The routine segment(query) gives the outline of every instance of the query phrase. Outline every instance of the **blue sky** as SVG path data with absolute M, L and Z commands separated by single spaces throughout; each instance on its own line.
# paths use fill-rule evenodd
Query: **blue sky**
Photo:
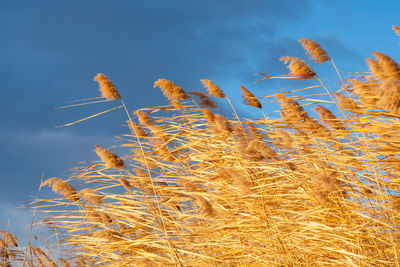
M 0 180 L 0 229 L 6 229 L 10 220 L 10 231 L 21 232 L 30 219 L 30 213 L 16 207 L 27 203 L 36 195 L 42 171 L 46 177 L 68 177 L 68 169 L 76 166 L 75 162 L 97 160 L 92 144 L 99 144 L 106 147 L 118 144 L 113 136 L 126 132 L 123 116 L 118 111 L 66 128 L 57 128 L 53 126 L 68 122 L 104 110 L 108 105 L 98 105 L 66 110 L 53 110 L 71 100 L 98 96 L 98 86 L 92 79 L 99 72 L 107 75 L 115 84 L 131 110 L 167 103 L 160 92 L 153 88 L 153 82 L 159 78 L 166 78 L 175 82 L 188 91 L 202 89 L 200 79 L 211 79 L 220 86 L 237 106 L 241 106 L 243 114 L 253 114 L 254 110 L 243 107 L 238 84 L 246 86 L 257 96 L 267 95 L 281 86 L 279 82 L 267 81 L 255 84 L 254 73 L 282 74 L 288 72 L 278 57 L 287 55 L 306 58 L 297 38 L 310 38 L 320 43 L 329 53 L 346 77 L 355 72 L 367 70 L 364 59 L 371 56 L 373 50 L 385 53 L 399 60 L 400 38 L 391 30 L 392 25 L 400 25 L 399 13 L 400 1 L 359 1 L 261 0 L 247 1 L 243 0 L 165 1 L 104 0 L 36 1 L 0 1 L 0 76 L 1 80 L 0 117 Z M 316 66 L 329 80 L 330 65 Z

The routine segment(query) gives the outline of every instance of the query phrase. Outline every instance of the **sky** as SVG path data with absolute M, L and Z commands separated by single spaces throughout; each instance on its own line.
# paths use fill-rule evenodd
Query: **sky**
M 98 144 L 108 148 L 118 144 L 114 135 L 126 133 L 125 120 L 120 110 L 69 127 L 57 128 L 56 125 L 64 124 L 104 110 L 113 104 L 102 104 L 59 110 L 54 108 L 66 105 L 68 101 L 99 96 L 98 85 L 92 78 L 98 73 L 103 73 L 111 79 L 132 111 L 141 108 L 167 104 L 159 89 L 153 89 L 153 82 L 162 77 L 173 81 L 188 91 L 203 90 L 199 79 L 210 79 L 222 88 L 242 114 L 251 115 L 257 112 L 243 106 L 238 84 L 244 85 L 257 96 L 266 96 L 283 85 L 271 80 L 256 83 L 255 73 L 283 74 L 288 72 L 280 60 L 280 56 L 294 56 L 307 59 L 297 39 L 310 38 L 320 43 L 334 60 L 345 78 L 359 71 L 368 71 L 364 59 L 371 56 L 371 51 L 380 51 L 398 60 L 400 38 L 393 33 L 392 25 L 400 25 L 400 1 L 288 0 L 219 0 L 187 1 L 181 0 L 155 1 L 124 0 L 14 1 L 0 0 L 0 84 L 2 95 L 0 99 L 0 230 L 8 229 L 17 234 L 28 230 L 32 215 L 29 210 L 20 208 L 37 196 L 41 175 L 46 179 L 54 176 L 65 178 L 77 162 L 97 160 L 92 145 Z M 315 66 L 324 78 L 330 79 L 331 66 Z M 45 188 L 41 196 L 55 196 Z M 266 104 L 265 113 L 272 112 Z

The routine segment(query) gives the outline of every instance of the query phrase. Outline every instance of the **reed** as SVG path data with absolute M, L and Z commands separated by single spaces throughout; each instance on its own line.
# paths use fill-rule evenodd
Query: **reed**
M 246 104 L 262 109 L 266 98 L 280 103 L 280 116 L 241 119 L 237 116 L 230 118 L 221 113 L 211 96 L 228 99 L 223 91 L 210 80 L 201 80 L 209 94 L 198 91 L 187 93 L 175 83 L 162 79 L 155 81 L 172 105 L 136 110 L 134 120 L 128 113 L 128 130 L 121 135 L 121 157 L 97 145 L 95 151 L 101 160 L 83 164 L 66 179 L 50 178 L 42 184 L 49 185 L 59 196 L 52 199 L 41 199 L 32 203 L 38 212 L 47 215 L 45 222 L 62 238 L 55 245 L 58 250 L 30 247 L 28 255 L 18 247 L 18 240 L 8 232 L 0 232 L 0 263 L 6 267 L 13 263 L 34 266 L 92 266 L 96 265 L 113 266 L 399 266 L 400 240 L 400 166 L 399 140 L 400 84 L 399 67 L 393 59 L 381 53 L 373 52 L 375 59 L 367 59 L 371 73 L 346 80 L 333 93 L 309 91 L 313 87 L 281 92 L 265 98 L 257 98 L 246 87 L 240 86 Z M 289 75 L 265 76 L 269 78 L 314 79 L 317 75 L 306 62 L 294 57 L 281 57 L 291 71 Z M 332 59 L 318 44 L 308 39 L 300 39 L 312 61 L 323 62 Z M 123 101 L 101 74 L 97 79 L 102 87 L 114 90 L 111 99 Z M 312 117 L 312 109 L 318 114 L 318 118 Z

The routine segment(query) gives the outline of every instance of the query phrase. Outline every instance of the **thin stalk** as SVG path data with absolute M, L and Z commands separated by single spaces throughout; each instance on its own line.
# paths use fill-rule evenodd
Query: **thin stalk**
M 147 161 L 146 159 L 146 155 L 144 154 L 144 150 L 141 142 L 137 132 L 135 128 L 133 128 L 139 144 L 140 148 L 141 149 L 143 158 L 144 158 L 148 174 L 149 175 L 152 186 L 153 192 L 156 198 L 156 199 L 158 214 L 157 214 L 161 221 L 161 224 L 163 228 L 163 234 L 164 234 L 169 245 L 171 250 L 173 250 L 172 252 L 178 260 L 180 266 L 183 266 L 181 262 L 180 261 L 179 256 L 176 250 L 173 248 L 171 243 L 170 243 L 165 224 L 162 214 L 161 209 L 159 205 L 160 201 L 158 198 L 158 194 L 155 190 L 155 186 L 153 180 L 151 176 L 151 172 Z M 121 97 L 121 102 L 130 122 L 133 123 L 132 119 L 128 111 L 125 103 Z

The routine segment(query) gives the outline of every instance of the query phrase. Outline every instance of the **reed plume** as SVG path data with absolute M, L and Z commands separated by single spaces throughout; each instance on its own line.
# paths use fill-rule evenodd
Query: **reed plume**
M 269 146 L 263 142 L 259 140 L 253 140 L 247 145 L 246 150 L 246 152 L 251 155 L 257 154 L 254 156 L 258 157 L 259 154 L 262 158 L 264 158 L 268 160 L 275 158 L 277 155 L 277 153 Z
M 372 83 L 363 82 L 356 79 L 349 79 L 350 84 L 351 83 L 352 87 L 352 91 L 358 95 L 363 103 L 369 105 L 375 105 L 377 100 L 377 85 Z
M 204 115 L 209 123 L 213 123 L 215 120 L 215 116 L 213 112 L 208 109 L 204 109 L 202 110 Z
M 241 119 L 236 112 L 223 116 L 224 112 L 216 112 L 209 96 L 198 91 L 189 93 L 193 101 L 178 100 L 183 97 L 171 82 L 164 80 L 156 81 L 172 102 L 183 106 L 181 112 L 174 112 L 170 106 L 158 106 L 136 111 L 139 124 L 133 123 L 129 117 L 128 126 L 137 138 L 124 134 L 118 137 L 121 143 L 129 152 L 121 157 L 97 145 L 96 151 L 104 164 L 89 162 L 80 164 L 68 178 L 82 188 L 79 192 L 67 182 L 58 178 L 51 178 L 41 184 L 50 186 L 59 196 L 49 199 L 38 199 L 33 204 L 36 210 L 47 218 L 39 221 L 54 233 L 56 249 L 38 249 L 30 242 L 23 246 L 0 231 L 0 265 L 51 266 L 55 264 L 75 266 L 313 266 L 399 266 L 400 252 L 398 227 L 400 223 L 399 150 L 400 83 L 397 64 L 385 55 L 374 52 L 375 59 L 367 60 L 373 75 L 357 72 L 358 77 L 346 80 L 332 92 L 339 101 L 333 101 L 326 92 L 316 92 L 323 82 L 302 60 L 290 57 L 282 58 L 288 64 L 292 75 L 269 76 L 265 81 L 275 78 L 317 78 L 319 83 L 311 79 L 303 89 L 299 82 L 262 99 L 277 99 L 280 109 L 267 116 Z M 312 57 L 324 55 L 316 44 L 300 39 Z M 209 80 L 202 80 L 213 96 L 225 97 L 224 93 Z M 259 106 L 254 95 L 242 89 L 248 105 Z M 315 110 L 320 119 L 314 118 L 309 110 Z
M 289 133 L 286 131 L 282 129 L 278 128 L 275 128 L 273 132 L 269 134 L 270 138 L 271 138 L 275 141 L 274 144 L 278 146 L 286 147 L 290 147 L 292 143 L 292 139 Z
M 125 168 L 125 164 L 123 160 L 118 156 L 112 152 L 106 149 L 105 149 L 98 145 L 95 145 L 96 148 L 95 151 L 99 158 L 103 161 L 105 166 L 108 168 L 123 169 Z
M 290 76 L 291 74 L 294 78 L 303 79 L 311 79 L 315 77 L 316 73 L 312 70 L 310 66 L 309 66 L 302 60 L 296 57 L 285 56 L 280 58 L 280 60 L 287 64 L 289 63 L 288 68 L 290 71 Z
M 173 99 L 169 101 L 172 106 L 177 110 L 179 111 L 183 111 L 184 109 L 184 108 L 180 101 L 175 99 Z
M 67 182 L 59 178 L 55 177 L 53 177 L 43 182 L 41 186 L 45 186 L 47 185 L 51 186 L 53 191 L 64 196 L 65 197 L 73 201 L 79 201 L 79 196 L 78 198 L 76 189 Z
M 129 121 L 126 121 L 130 129 L 133 136 L 142 137 L 140 138 L 147 137 L 147 135 L 145 131 L 141 126 L 134 122 L 127 120 Z
M 262 137 L 259 131 L 252 123 L 248 122 L 246 122 L 247 126 L 248 130 L 249 129 L 252 136 L 254 138 L 257 140 L 262 140 Z
M 287 117 L 292 120 L 299 121 L 306 121 L 309 117 L 308 113 L 307 113 L 299 103 L 292 99 L 288 97 L 284 96 L 281 95 L 276 97 L 277 99 L 280 103 L 280 105 L 284 112 Z
M 341 93 L 335 92 L 334 94 L 336 97 L 339 103 L 340 107 L 344 110 L 357 113 L 361 112 L 361 108 L 354 102 L 354 100 L 348 97 Z
M 395 61 L 390 57 L 384 54 L 384 53 L 373 51 L 372 53 L 375 57 L 377 60 L 377 65 L 379 66 L 379 70 L 377 74 L 379 79 L 400 79 L 400 68 L 396 61 Z
M 323 63 L 330 60 L 330 58 L 328 54 L 319 44 L 312 40 L 303 38 L 304 39 L 299 39 L 299 41 L 306 51 L 307 54 L 310 55 L 310 59 L 315 62 L 319 63 Z
M 384 78 L 384 74 L 382 69 L 378 61 L 374 59 L 370 58 L 367 58 L 366 61 L 371 73 L 379 79 L 383 79 Z
M 197 201 L 200 208 L 200 212 L 205 216 L 209 217 L 213 217 L 217 214 L 216 213 L 210 202 L 204 198 L 200 196 L 196 196 L 195 198 Z
M 394 113 L 395 114 L 400 115 L 400 81 L 395 79 L 387 79 L 382 82 L 382 83 L 378 92 L 377 96 L 377 100 L 376 104 L 381 107 Z
M 136 110 L 134 114 L 138 117 L 139 123 L 144 126 L 148 126 L 146 127 L 153 125 L 154 123 L 151 117 L 145 112 L 140 110 Z
M 238 86 L 241 88 L 243 99 L 244 97 L 244 103 L 247 105 L 254 106 L 252 107 L 260 108 L 261 110 L 262 106 L 261 104 L 258 100 L 248 89 L 241 85 Z
M 96 77 L 95 75 L 94 81 L 96 81 L 98 82 L 100 87 L 99 88 L 102 97 L 104 97 L 108 100 L 113 100 L 120 99 L 121 97 L 118 91 L 112 82 L 104 75 L 100 73 L 98 73 Z
M 228 120 L 223 116 L 219 114 L 214 114 L 214 120 L 216 128 L 218 131 L 219 132 L 231 133 L 232 132 L 232 128 Z
M 104 197 L 100 195 L 95 193 L 94 190 L 93 190 L 86 188 L 82 190 L 81 190 L 78 195 L 82 196 L 82 199 L 93 205 L 99 206 L 100 205 L 104 204 L 103 198 Z
M 201 79 L 202 84 L 207 88 L 209 94 L 212 96 L 219 98 L 225 98 L 226 96 L 222 90 L 214 83 L 210 80 L 205 79 Z
M 322 122 L 323 122 L 328 125 L 332 128 L 336 130 L 344 130 L 345 128 L 344 124 L 328 109 L 320 105 L 318 105 L 312 110 L 315 110 L 318 114 Z
M 154 84 L 154 88 L 159 87 L 167 98 L 169 100 L 184 100 L 188 98 L 188 97 L 184 90 L 173 82 L 166 79 L 158 79 Z
M 215 102 L 210 99 L 210 97 L 206 94 L 200 91 L 192 91 L 188 93 L 193 96 L 198 98 L 199 100 L 199 105 L 205 108 L 210 108 L 208 109 L 216 108 L 217 106 Z
M 122 239 L 122 235 L 121 234 L 117 232 L 112 230 L 105 229 L 103 230 L 99 230 L 93 233 L 92 236 L 92 237 L 96 239 L 100 239 L 102 241 L 113 242 L 117 242 L 121 240 Z

